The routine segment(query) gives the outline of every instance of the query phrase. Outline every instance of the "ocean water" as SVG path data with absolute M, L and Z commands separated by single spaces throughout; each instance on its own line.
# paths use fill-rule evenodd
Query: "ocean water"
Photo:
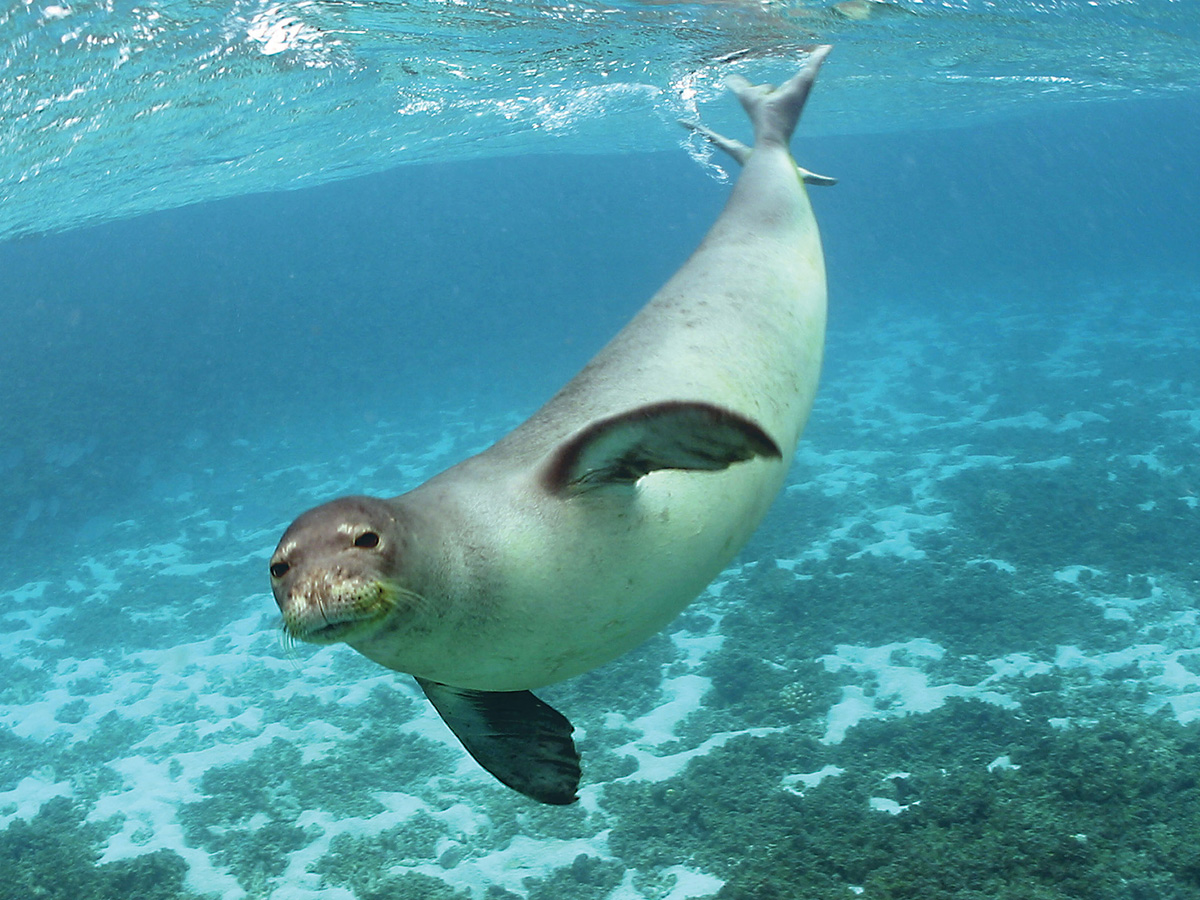
M 276 900 L 756 900 L 1200 897 L 1200 194 L 1200 15 L 1188 3 L 819 4 L 8 4 L 0 14 L 0 617 L 0 898 L 272 898 Z M 812 191 L 829 267 L 830 325 L 821 391 L 783 494 L 738 560 L 665 632 L 611 665 L 540 693 L 575 722 L 585 772 L 578 805 L 544 808 L 501 787 L 467 757 L 410 680 L 345 649 L 285 645 L 265 569 L 280 532 L 297 513 L 342 493 L 398 494 L 504 435 L 573 374 L 688 256 L 730 190 L 701 148 L 681 145 L 672 118 L 695 113 L 729 133 L 746 134 L 722 74 L 778 79 L 815 39 L 835 41 L 793 148 L 801 164 L 841 181 Z

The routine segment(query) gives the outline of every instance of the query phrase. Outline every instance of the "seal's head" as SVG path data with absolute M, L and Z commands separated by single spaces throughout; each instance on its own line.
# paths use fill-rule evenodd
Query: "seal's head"
M 335 500 L 305 512 L 286 530 L 272 557 L 269 566 L 274 597 L 283 615 L 283 628 L 290 637 L 312 643 L 325 644 L 351 640 L 370 631 L 394 610 L 399 596 L 409 594 L 387 574 L 397 571 L 403 551 L 403 530 L 392 506 L 382 499 L 352 495 Z

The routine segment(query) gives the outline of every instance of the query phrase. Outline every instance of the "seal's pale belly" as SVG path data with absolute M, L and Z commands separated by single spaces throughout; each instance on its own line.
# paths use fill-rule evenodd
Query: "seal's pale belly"
M 624 531 L 608 517 L 595 528 L 608 539 L 590 548 L 601 568 L 573 567 L 561 572 L 561 589 L 528 574 L 539 570 L 535 564 L 515 574 L 515 584 L 535 598 L 541 613 L 556 624 L 557 640 L 547 641 L 542 633 L 525 642 L 530 654 L 528 675 L 538 681 L 521 687 L 533 688 L 580 674 L 619 656 L 662 629 L 713 580 L 743 546 L 763 518 L 786 472 L 781 463 L 758 460 L 713 476 L 712 483 L 697 489 L 694 473 L 660 472 L 647 477 L 638 485 L 635 520 Z M 595 576 L 614 557 L 624 560 L 620 581 Z M 577 547 L 581 558 L 586 557 L 589 548 Z M 507 680 L 500 670 L 497 681 Z M 563 600 L 574 596 L 578 603 Z

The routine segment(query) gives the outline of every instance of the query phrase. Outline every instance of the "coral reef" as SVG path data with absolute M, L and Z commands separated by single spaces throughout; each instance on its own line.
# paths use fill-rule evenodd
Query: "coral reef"
M 624 874 L 624 866 L 618 863 L 581 854 L 569 865 L 559 868 L 545 878 L 526 878 L 525 886 L 528 890 L 527 900 L 561 900 L 568 897 L 574 900 L 604 900 L 621 881 Z
M 954 701 L 926 716 L 863 723 L 834 748 L 781 736 L 736 740 L 692 764 L 681 776 L 659 785 L 613 785 L 605 793 L 618 817 L 609 843 L 631 865 L 654 867 L 690 857 L 718 861 L 727 885 L 716 895 L 724 900 L 844 899 L 852 887 L 868 900 L 947 900 L 967 897 L 1126 900 L 1142 897 L 1200 898 L 1200 763 L 1200 725 L 1184 727 L 1165 717 L 1109 716 L 1089 726 L 1060 729 L 975 701 Z M 811 772 L 831 763 L 845 770 L 798 795 L 781 787 L 779 771 Z M 900 811 L 893 815 L 872 806 L 872 798 L 890 799 Z M 988 765 L 1005 756 L 1012 764 Z
M 67 798 L 59 797 L 47 801 L 32 821 L 16 820 L 0 833 L 0 900 L 185 900 L 200 900 L 183 887 L 188 866 L 176 852 L 162 850 L 129 859 L 97 866 L 100 843 L 108 834 L 103 825 L 86 821 L 84 810 Z
M 331 841 L 329 851 L 310 870 L 321 875 L 323 883 L 347 887 L 360 897 L 381 890 L 391 876 L 387 873 L 392 866 L 410 866 L 434 860 L 436 844 L 444 833 L 444 828 L 425 812 L 419 812 L 404 824 L 370 836 L 338 835 Z
M 384 809 L 374 795 L 381 790 L 414 789 L 434 774 L 444 771 L 451 752 L 419 736 L 384 728 L 362 727 L 359 732 L 322 759 L 304 761 L 301 750 L 280 738 L 257 750 L 248 761 L 207 770 L 199 783 L 206 798 L 184 805 L 179 815 L 189 845 L 207 848 L 217 860 L 229 867 L 244 886 L 260 890 L 286 867 L 287 854 L 305 845 L 316 835 L 295 823 L 304 810 L 321 808 L 342 816 L 371 816 Z

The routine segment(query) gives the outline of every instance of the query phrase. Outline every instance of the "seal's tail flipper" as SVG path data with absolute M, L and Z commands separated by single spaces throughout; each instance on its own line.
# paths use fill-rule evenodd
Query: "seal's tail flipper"
M 725 82 L 735 94 L 750 117 L 754 128 L 756 146 L 774 144 L 788 147 L 819 68 L 831 49 L 831 45 L 821 45 L 812 49 L 801 71 L 779 87 L 753 84 L 741 76 L 730 76 Z M 740 164 L 744 165 L 753 149 L 738 141 L 727 138 L 697 123 L 682 121 L 683 126 L 702 135 L 717 147 L 727 153 Z M 837 179 L 814 173 L 796 166 L 805 183 L 820 185 L 833 185 Z
M 679 123 L 689 130 L 702 136 L 719 149 L 725 152 L 741 165 L 745 164 L 752 151 L 750 147 L 740 141 L 728 138 L 696 122 L 680 119 Z
M 731 76 L 726 79 L 727 86 L 733 91 L 752 120 L 756 144 L 775 143 L 788 146 L 820 66 L 831 49 L 831 45 L 821 45 L 813 49 L 800 72 L 779 87 L 768 85 L 754 85 L 741 76 Z

